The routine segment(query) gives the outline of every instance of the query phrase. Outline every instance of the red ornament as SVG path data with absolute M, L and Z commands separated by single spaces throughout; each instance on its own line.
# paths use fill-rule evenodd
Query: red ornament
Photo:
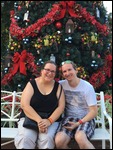
M 55 25 L 57 29 L 60 29 L 62 26 L 63 25 L 59 22 L 58 21 Z
M 68 52 L 67 51 L 66 56 L 70 56 L 70 53 Z
M 18 8 L 19 12 L 21 10 L 21 6 L 19 4 Z

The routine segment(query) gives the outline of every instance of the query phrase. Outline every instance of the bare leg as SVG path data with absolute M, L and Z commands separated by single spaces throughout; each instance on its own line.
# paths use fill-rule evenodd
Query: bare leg
M 58 132 L 55 137 L 55 142 L 57 150 L 58 149 L 69 149 L 68 144 L 70 140 L 70 139 L 69 135 L 68 137 L 66 133 L 62 132 Z
M 84 132 L 82 131 L 77 131 L 75 135 L 75 139 L 78 144 L 81 150 L 82 149 L 95 149 L 95 148 L 92 144 L 87 138 Z

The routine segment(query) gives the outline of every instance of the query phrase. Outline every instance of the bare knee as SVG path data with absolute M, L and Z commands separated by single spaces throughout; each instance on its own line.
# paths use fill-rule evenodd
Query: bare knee
M 86 134 L 82 131 L 77 131 L 75 135 L 75 139 L 78 144 L 80 148 L 81 149 L 95 149 L 91 142 L 88 140 Z
M 56 134 L 55 140 L 56 148 L 61 148 L 62 144 L 64 143 L 65 139 L 62 132 L 60 132 Z
M 75 135 L 75 139 L 78 144 L 80 145 L 84 145 L 87 139 L 87 138 L 84 132 L 82 131 L 77 131 Z
M 69 143 L 70 139 L 64 132 L 60 132 L 56 134 L 55 140 L 56 148 L 58 149 L 62 149 L 66 148 L 68 143 Z

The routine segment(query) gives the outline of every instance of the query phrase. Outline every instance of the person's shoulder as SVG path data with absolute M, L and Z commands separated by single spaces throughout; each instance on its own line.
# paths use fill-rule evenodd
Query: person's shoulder
M 81 79 L 82 85 L 81 83 L 82 87 L 84 87 L 85 90 L 88 89 L 86 90 L 92 93 L 93 92 L 94 94 L 95 90 L 92 84 L 89 82 L 83 79 Z
M 85 84 L 86 86 L 93 87 L 93 85 L 89 82 L 87 80 L 81 79 L 82 84 Z
M 26 85 L 23 91 L 26 89 L 30 89 L 31 88 L 33 84 L 33 80 L 29 80 Z
M 59 82 L 63 87 L 67 85 L 68 85 L 68 84 L 67 80 L 59 80 Z
M 30 79 L 28 83 L 30 83 L 32 86 L 36 84 L 36 78 L 32 78 L 34 79 Z
M 61 84 L 66 83 L 66 80 L 59 80 L 58 82 Z

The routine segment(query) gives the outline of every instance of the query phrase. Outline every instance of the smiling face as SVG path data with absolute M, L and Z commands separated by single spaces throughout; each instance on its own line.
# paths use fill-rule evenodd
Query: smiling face
M 44 66 L 44 67 L 41 72 L 41 76 L 42 76 L 44 80 L 49 81 L 53 80 L 55 78 L 56 72 L 56 65 L 52 63 L 46 63 Z
M 66 64 L 63 64 L 61 68 L 62 69 L 62 73 L 63 77 L 69 81 L 73 80 L 77 75 L 77 73 L 78 71 L 74 69 L 72 64 L 70 63 Z

